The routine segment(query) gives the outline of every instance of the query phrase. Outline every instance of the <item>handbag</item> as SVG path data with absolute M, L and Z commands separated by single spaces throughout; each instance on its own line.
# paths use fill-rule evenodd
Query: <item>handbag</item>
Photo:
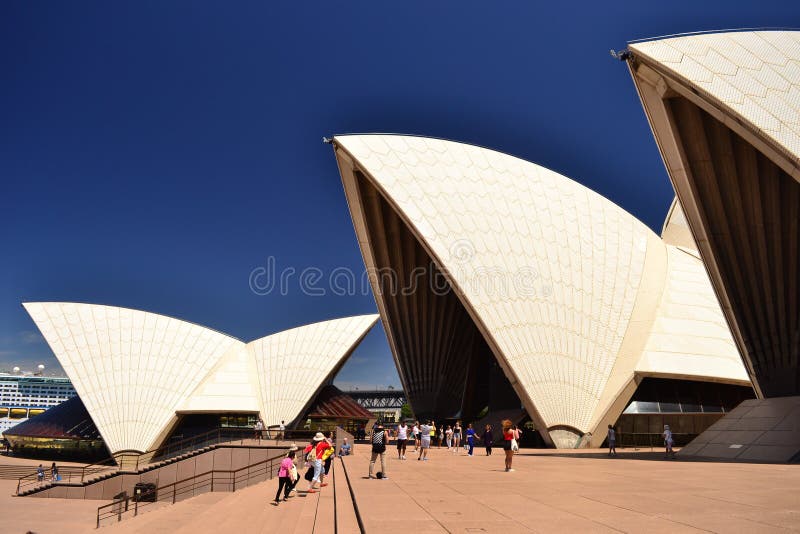
M 310 482 L 313 480 L 314 476 L 314 471 L 313 466 L 306 471 L 306 472 L 304 476 L 305 480 L 309 481 Z
M 519 447 L 518 443 L 516 439 L 512 439 L 511 442 L 511 450 L 515 452 L 517 452 L 519 451 Z

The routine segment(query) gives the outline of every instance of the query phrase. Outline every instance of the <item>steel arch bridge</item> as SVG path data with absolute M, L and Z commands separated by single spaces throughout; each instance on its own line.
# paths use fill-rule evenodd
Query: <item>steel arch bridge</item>
M 407 401 L 406 396 L 403 390 L 353 390 L 346 393 L 367 410 L 385 410 L 400 409 Z

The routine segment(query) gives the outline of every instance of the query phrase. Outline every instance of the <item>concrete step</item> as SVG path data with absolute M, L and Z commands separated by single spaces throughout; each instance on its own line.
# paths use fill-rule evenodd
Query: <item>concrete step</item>
M 336 458 L 332 470 L 335 471 L 334 482 L 336 513 L 336 534 L 360 534 L 360 529 L 350 489 L 344 464 L 340 458 Z
M 336 511 L 335 504 L 336 496 L 335 492 L 334 473 L 336 468 L 332 465 L 328 476 L 325 477 L 324 481 L 327 485 L 319 494 L 318 503 L 313 528 L 313 534 L 334 534 L 336 530 Z

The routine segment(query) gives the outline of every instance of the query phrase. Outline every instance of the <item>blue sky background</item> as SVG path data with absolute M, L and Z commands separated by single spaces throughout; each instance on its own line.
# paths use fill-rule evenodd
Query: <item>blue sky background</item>
M 294 279 L 287 294 L 259 295 L 250 290 L 249 274 L 274 256 L 277 269 L 317 267 L 326 275 L 338 267 L 364 271 L 331 148 L 319 141 L 324 134 L 361 132 L 394 132 L 435 136 L 484 145 L 547 166 L 605 195 L 659 232 L 673 194 L 627 70 L 607 53 L 631 39 L 709 29 L 770 26 L 800 27 L 800 3 L 783 1 L 674 1 L 666 2 L 361 2 L 98 2 L 2 2 L 0 10 L 0 367 L 46 365 L 55 372 L 58 364 L 19 303 L 38 300 L 82 301 L 130 307 L 178 317 L 248 340 L 300 324 L 376 310 L 372 296 L 306 295 Z M 336 380 L 342 387 L 399 385 L 383 331 L 375 327 Z

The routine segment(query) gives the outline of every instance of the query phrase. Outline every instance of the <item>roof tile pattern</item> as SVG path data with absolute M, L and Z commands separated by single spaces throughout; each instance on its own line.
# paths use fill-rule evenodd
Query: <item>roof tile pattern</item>
M 668 245 L 668 266 L 666 283 L 651 333 L 635 371 L 651 375 L 677 375 L 685 377 L 737 380 L 745 382 L 749 380 L 719 303 L 711 288 L 711 284 L 703 264 L 696 251 Z
M 274 334 L 248 344 L 201 326 L 149 312 L 100 305 L 50 302 L 24 304 L 75 387 L 110 451 L 133 450 L 144 451 L 152 447 L 179 409 L 193 408 L 192 397 L 203 402 L 203 410 L 222 411 L 241 410 L 243 406 L 261 407 L 262 418 L 268 423 L 294 419 L 327 377 L 349 354 L 377 319 L 377 315 L 360 316 L 317 323 Z M 257 369 L 256 376 L 242 376 L 235 364 L 248 357 L 254 358 L 252 368 Z M 242 399 L 246 389 L 251 391 L 252 399 Z M 250 380 L 249 388 L 241 386 L 245 377 Z M 277 421 L 272 414 L 279 414 Z
M 99 305 L 66 303 L 25 303 L 25 307 L 37 325 L 73 384 L 110 450 L 146 450 L 175 414 L 175 410 L 195 388 L 228 349 L 241 341 L 197 325 L 160 315 L 129 309 Z
M 435 139 L 389 135 L 337 136 L 337 143 L 352 155 L 407 220 L 433 254 L 497 344 L 502 354 L 548 426 L 567 425 L 586 432 L 623 340 L 641 279 L 650 230 L 615 204 L 575 182 L 552 171 L 514 157 L 483 148 Z
M 247 349 L 254 359 L 258 377 L 261 382 L 260 393 L 261 411 L 266 425 L 279 424 L 282 420 L 289 421 L 298 416 L 325 379 L 331 375 L 350 353 L 367 332 L 377 321 L 379 315 L 371 314 L 321 322 L 284 331 L 249 343 Z
M 645 56 L 661 65 L 696 88 L 702 91 L 765 134 L 795 162 L 800 161 L 800 31 L 757 31 L 691 35 L 638 43 L 630 45 L 635 54 Z

